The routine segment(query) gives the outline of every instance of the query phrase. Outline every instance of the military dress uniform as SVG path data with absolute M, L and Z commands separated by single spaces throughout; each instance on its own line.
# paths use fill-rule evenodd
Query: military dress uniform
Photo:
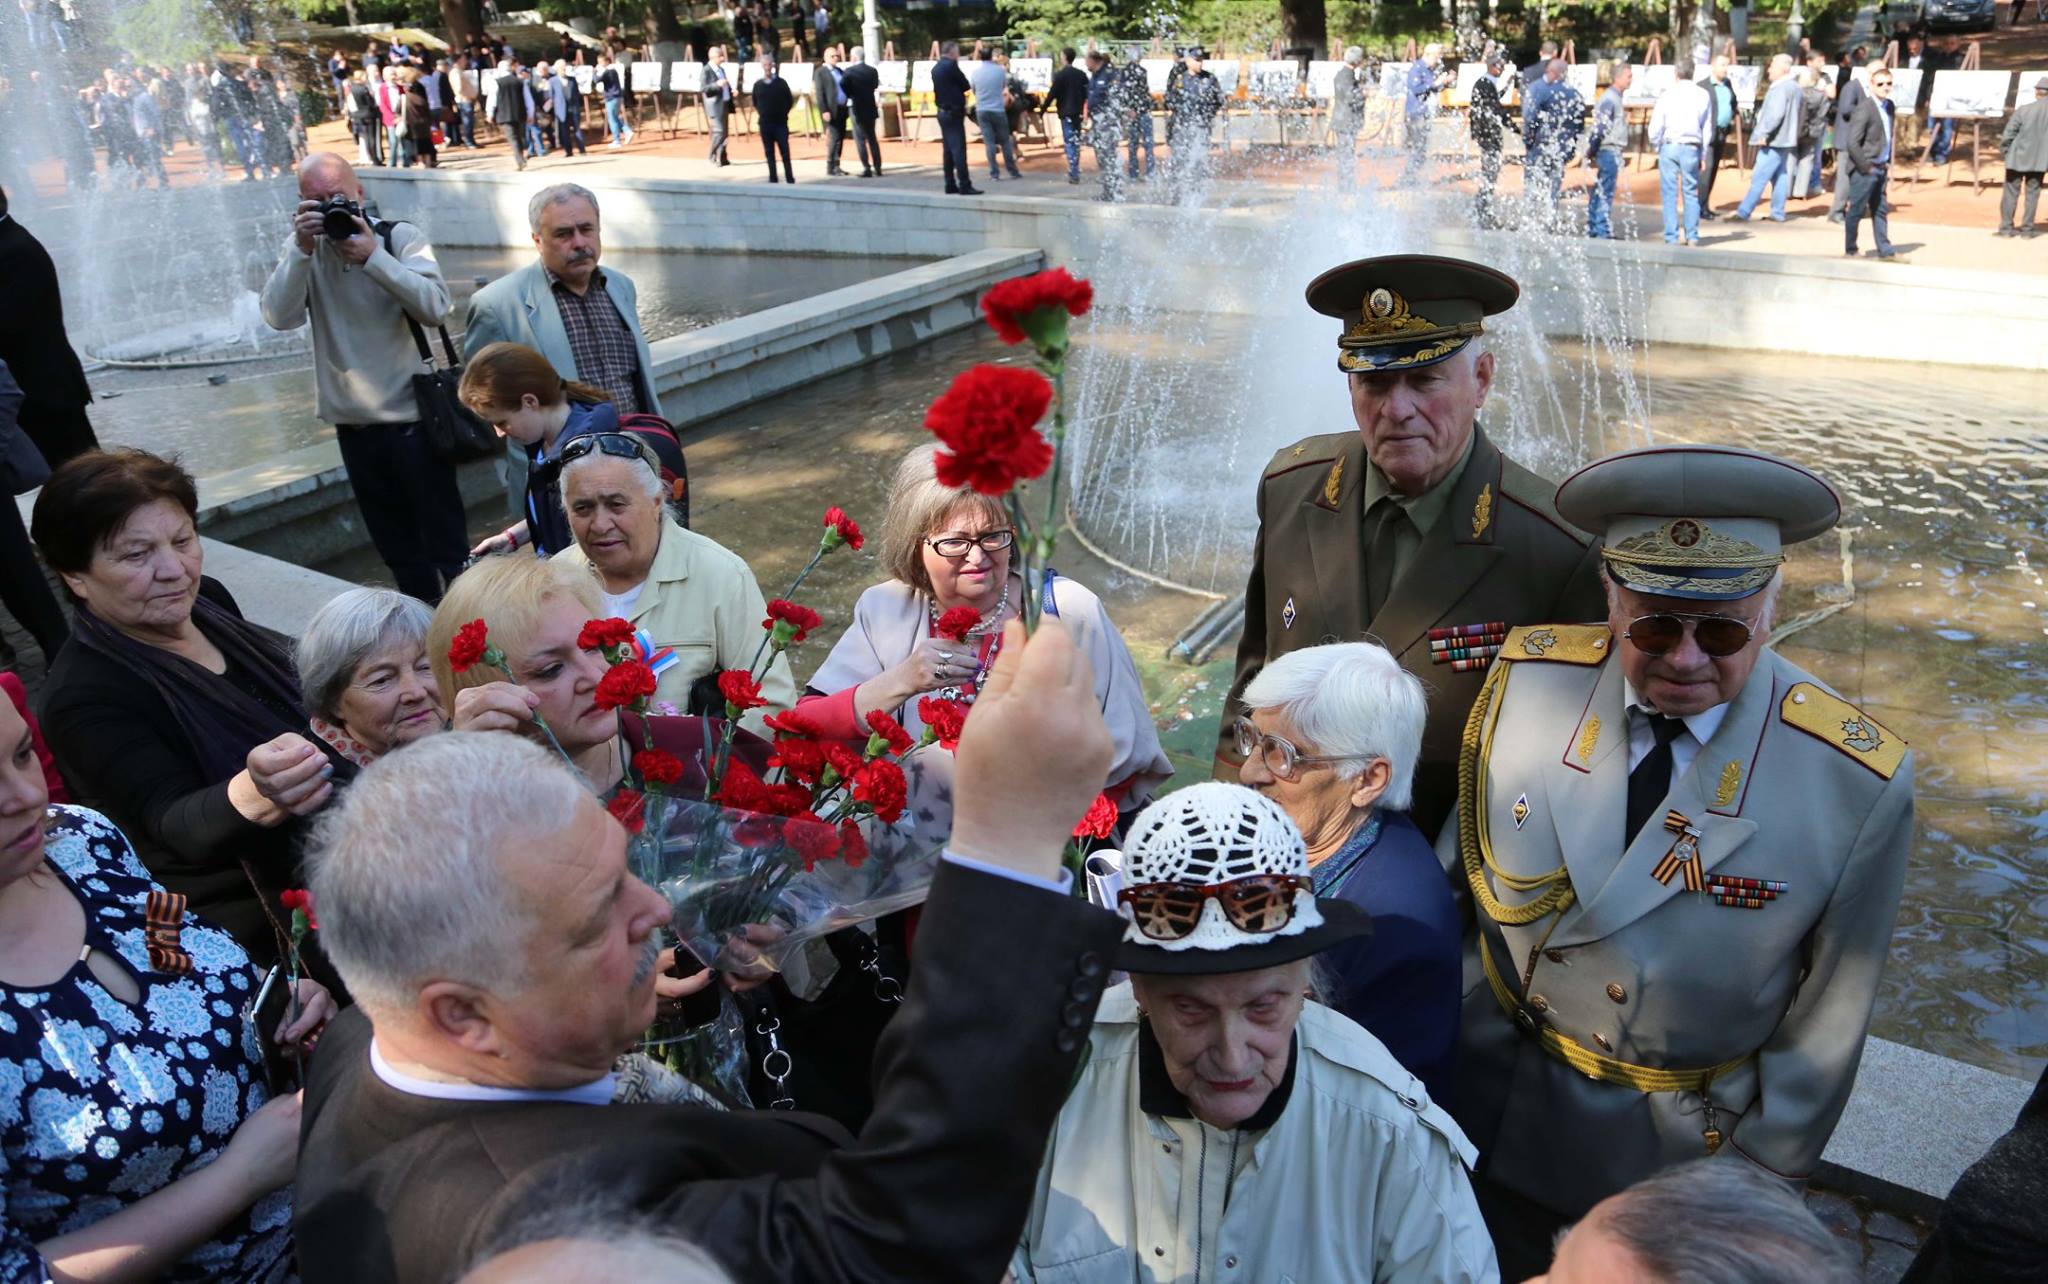
M 1790 1179 L 1811 1173 L 1849 1096 L 1895 919 L 1912 829 L 1912 760 L 1904 740 L 1768 648 L 1732 701 L 1683 720 L 1693 751 L 1687 764 L 1671 759 L 1668 785 L 1631 841 L 1626 832 L 1631 770 L 1666 740 L 1627 681 L 1608 625 L 1513 629 L 1473 705 L 1460 754 L 1460 806 L 1438 850 L 1478 912 L 1467 946 L 1456 1115 L 1483 1153 L 1482 1194 L 1508 1273 L 1517 1255 L 1495 1214 L 1504 1206 L 1548 1211 L 1559 1224 L 1666 1165 L 1710 1154 L 1745 1158 Z M 1560 510 L 1605 532 L 1610 573 L 1639 592 L 1724 602 L 1763 589 L 1782 557 L 1775 534 L 1814 534 L 1834 524 L 1838 503 L 1821 480 L 1780 460 L 1721 448 L 1649 449 L 1594 463 L 1559 488 Z
M 1245 624 L 1219 737 L 1215 775 L 1234 782 L 1239 764 L 1231 730 L 1245 688 L 1268 660 L 1291 651 L 1334 641 L 1376 640 L 1424 683 L 1430 701 L 1413 788 L 1412 818 L 1432 840 L 1456 801 L 1456 754 L 1467 711 L 1508 626 L 1543 620 L 1593 620 L 1604 616 L 1593 542 L 1557 514 L 1550 483 L 1510 460 L 1475 423 L 1463 461 L 1432 490 L 1416 498 L 1396 495 L 1369 459 L 1359 430 L 1310 437 L 1278 452 L 1263 473 L 1257 502 L 1260 524 L 1246 591 Z M 1344 372 L 1395 371 L 1448 359 L 1480 331 L 1480 317 L 1510 307 L 1518 291 L 1511 279 L 1476 265 L 1424 256 L 1396 256 L 1344 265 L 1309 286 L 1310 305 L 1348 320 L 1338 362 Z

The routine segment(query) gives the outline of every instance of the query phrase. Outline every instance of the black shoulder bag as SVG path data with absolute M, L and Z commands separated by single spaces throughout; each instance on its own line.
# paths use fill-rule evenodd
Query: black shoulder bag
M 496 456 L 503 446 L 495 431 L 461 402 L 457 395 L 462 373 L 461 363 L 445 325 L 437 327 L 447 363 L 445 368 L 434 368 L 431 348 L 422 327 L 409 313 L 403 313 L 426 370 L 410 376 L 420 419 L 430 445 L 438 456 L 452 464 Z M 384 222 L 377 228 L 388 252 L 397 257 L 391 241 L 394 223 Z

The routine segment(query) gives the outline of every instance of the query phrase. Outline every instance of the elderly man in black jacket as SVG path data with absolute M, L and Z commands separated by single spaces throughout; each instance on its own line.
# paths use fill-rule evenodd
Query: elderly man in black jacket
M 611 1067 L 656 1014 L 658 932 L 672 914 L 666 898 L 627 872 L 627 834 L 583 783 L 532 742 L 502 733 L 445 732 L 369 768 L 348 791 L 311 862 L 322 935 L 359 1005 L 328 1028 L 306 1090 L 295 1217 L 301 1271 L 308 1284 L 440 1284 L 510 1227 L 568 1196 L 610 1198 L 622 1216 L 695 1240 L 739 1280 L 974 1282 L 999 1279 L 1024 1225 L 1044 1144 L 1074 1076 L 1124 921 L 1067 895 L 1059 884 L 1064 843 L 1097 793 L 1113 752 L 1086 660 L 1060 623 L 1048 619 L 1028 641 L 1015 623 L 958 743 L 954 826 L 920 922 L 917 966 L 904 1003 L 874 1052 L 875 1111 L 857 1139 L 817 1115 L 612 1103 Z
M 93 399 L 80 362 L 66 336 L 58 277 L 53 261 L 41 243 L 10 214 L 5 190 L 0 188 L 0 281 L 5 281 L 10 305 L 0 311 L 0 362 L 6 363 L 24 395 L 17 422 L 53 469 L 74 456 L 99 446 L 84 409 Z
M 836 46 L 824 50 L 823 61 L 814 69 L 812 100 L 824 124 L 827 142 L 827 176 L 844 176 L 841 160 L 849 115 L 849 100 L 842 83 L 841 53 Z M 800 34 L 804 28 L 800 23 L 796 29 Z
M 519 66 L 516 60 L 509 60 L 499 66 L 501 73 L 496 79 L 496 93 L 490 117 L 511 144 L 518 169 L 523 170 L 526 164 L 527 97 L 526 83 L 519 78 Z
M 857 46 L 850 51 L 850 63 L 841 76 L 840 87 L 849 104 L 857 155 L 862 165 L 861 177 L 879 176 L 882 171 L 878 132 L 880 78 L 875 68 L 867 63 L 865 49 Z
M 1869 79 L 1869 91 L 1852 106 L 1839 147 L 1851 178 L 1845 217 L 1845 256 L 1856 257 L 1859 225 L 1866 210 L 1871 218 L 1876 245 L 1874 256 L 1887 261 L 1895 256 L 1889 239 L 1885 205 L 1885 189 L 1893 153 L 1895 107 L 1891 101 L 1893 74 L 1889 68 L 1873 67 Z
M 966 152 L 965 125 L 969 84 L 966 74 L 959 66 L 959 47 L 957 42 L 947 41 L 941 47 L 941 55 L 931 73 L 934 102 L 942 139 L 944 183 L 946 194 L 978 195 L 981 191 L 972 185 Z
M 750 91 L 768 165 L 768 181 L 777 182 L 775 165 L 778 150 L 781 158 L 783 173 L 787 182 L 794 183 L 790 154 L 788 119 L 794 103 L 794 94 L 787 81 L 779 76 L 776 55 L 764 50 L 759 58 L 760 74 Z

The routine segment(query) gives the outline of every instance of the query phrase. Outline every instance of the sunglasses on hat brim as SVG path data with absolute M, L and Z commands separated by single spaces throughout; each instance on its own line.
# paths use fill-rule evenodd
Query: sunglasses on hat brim
M 1118 892 L 1118 904 L 1129 906 L 1141 934 L 1153 940 L 1181 940 L 1196 929 L 1207 901 L 1215 900 L 1233 926 L 1246 933 L 1266 934 L 1283 930 L 1295 915 L 1296 894 L 1313 886 L 1310 878 L 1297 875 L 1258 874 L 1209 885 L 1178 883 L 1152 883 L 1125 887 Z

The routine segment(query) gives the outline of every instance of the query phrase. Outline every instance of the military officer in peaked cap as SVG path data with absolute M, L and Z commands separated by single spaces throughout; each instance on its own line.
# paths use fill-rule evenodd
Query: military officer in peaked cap
M 1542 1270 L 1557 1227 L 1663 1166 L 1712 1153 L 1796 1180 L 1811 1172 L 1849 1096 L 1897 910 L 1913 823 L 1912 760 L 1904 740 L 1769 648 L 1785 545 L 1827 532 L 1840 516 L 1836 493 L 1811 472 L 1774 457 L 1726 447 L 1681 446 L 1636 450 L 1598 461 L 1564 481 L 1555 504 L 1569 522 L 1603 534 L 1607 623 L 1511 629 L 1472 708 L 1459 759 L 1462 793 L 1438 852 L 1477 910 L 1467 955 L 1455 1113 L 1482 1151 L 1480 1195 L 1508 1279 Z
M 1510 277 L 1479 264 L 1444 257 L 1401 255 L 1358 260 L 1324 272 L 1306 290 L 1310 307 L 1343 322 L 1336 365 L 1348 380 L 1356 430 L 1310 437 L 1279 451 L 1264 472 L 1258 496 L 1260 527 L 1246 592 L 1245 621 L 1233 687 L 1224 708 L 1215 774 L 1235 781 L 1243 756 L 1233 735 L 1243 689 L 1270 658 L 1319 643 L 1371 638 L 1388 648 L 1431 692 L 1413 792 L 1412 818 L 1432 840 L 1456 801 L 1455 759 L 1459 735 L 1489 659 L 1512 625 L 1553 620 L 1598 620 L 1603 613 L 1591 540 L 1562 521 L 1552 505 L 1553 486 L 1505 456 L 1477 423 L 1493 380 L 1495 358 L 1483 348 L 1484 319 L 1513 307 L 1520 290 Z

